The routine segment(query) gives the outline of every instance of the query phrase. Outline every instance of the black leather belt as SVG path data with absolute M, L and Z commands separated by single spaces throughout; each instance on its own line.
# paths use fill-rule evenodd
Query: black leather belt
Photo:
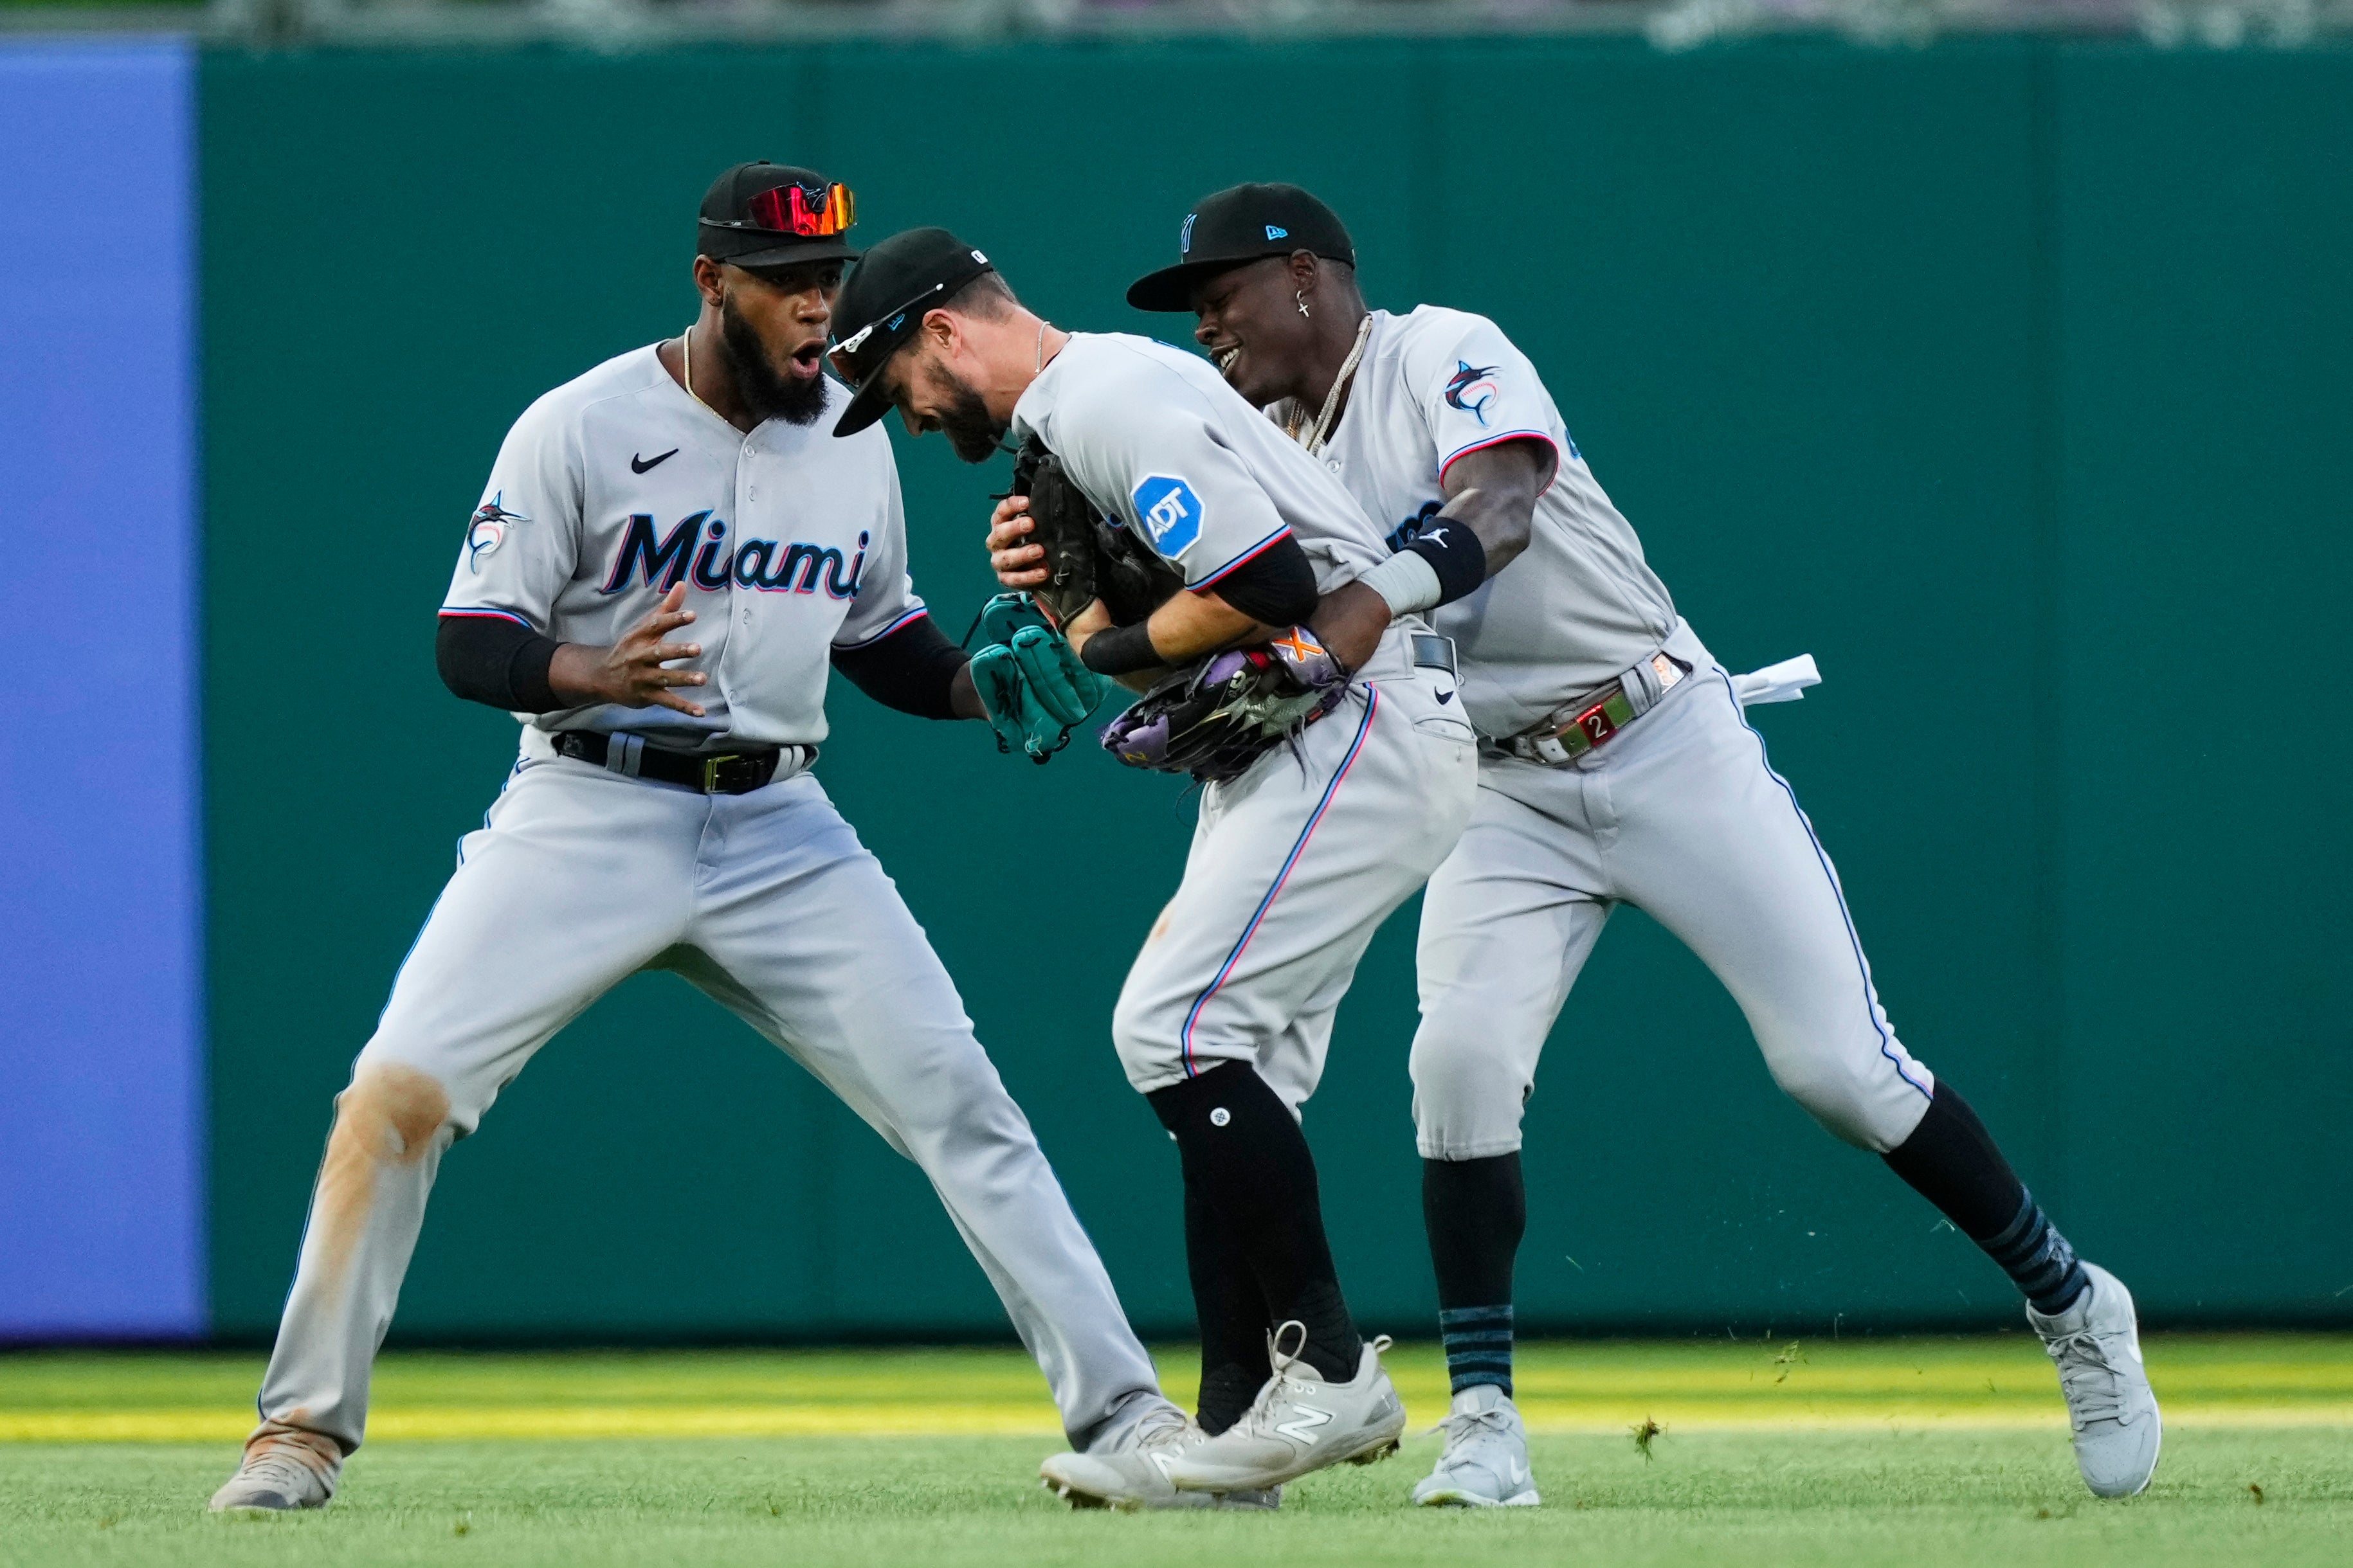
M 566 730 L 550 736 L 557 754 L 618 773 L 675 784 L 705 794 L 741 795 L 764 787 L 776 777 L 782 764 L 796 774 L 816 760 L 816 747 L 794 746 L 713 756 L 666 751 L 646 743 L 641 737 Z

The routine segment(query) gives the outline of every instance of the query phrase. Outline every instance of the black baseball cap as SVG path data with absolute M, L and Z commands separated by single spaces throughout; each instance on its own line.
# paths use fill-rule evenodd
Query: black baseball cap
M 874 424 L 888 409 L 882 373 L 896 351 L 914 336 L 926 311 L 944 302 L 976 278 L 996 269 L 983 253 L 944 228 L 923 227 L 895 234 L 868 249 L 846 277 L 832 310 L 837 329 L 830 358 L 836 372 L 853 387 L 853 398 L 833 431 L 837 437 L 853 435 Z
M 759 162 L 734 164 L 713 181 L 702 201 L 698 223 L 697 255 L 750 268 L 828 260 L 854 261 L 858 254 L 845 240 L 855 217 L 855 200 L 849 187 L 812 170 Z
M 1180 262 L 1138 279 L 1126 292 L 1129 305 L 1148 311 L 1190 311 L 1192 290 L 1206 278 L 1261 258 L 1306 250 L 1319 257 L 1354 266 L 1356 256 L 1350 237 L 1335 212 L 1299 186 L 1284 184 L 1246 184 L 1221 190 L 1199 200 L 1180 230 Z

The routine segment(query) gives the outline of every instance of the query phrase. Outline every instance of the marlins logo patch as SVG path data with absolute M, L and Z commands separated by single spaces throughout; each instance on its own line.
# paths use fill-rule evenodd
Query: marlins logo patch
M 1131 492 L 1136 514 L 1156 550 L 1166 558 L 1176 559 L 1199 538 L 1202 523 L 1202 505 L 1187 482 L 1176 476 L 1148 475 Z
M 1458 368 L 1447 385 L 1444 395 L 1446 403 L 1453 408 L 1473 414 L 1483 428 L 1488 423 L 1485 409 L 1498 394 L 1498 387 L 1492 379 L 1498 366 L 1474 367 L 1466 361 L 1458 361 Z
M 470 572 L 479 573 L 480 557 L 493 552 L 503 542 L 508 524 L 529 521 L 525 516 L 503 509 L 501 490 L 477 509 L 470 521 L 466 542 Z

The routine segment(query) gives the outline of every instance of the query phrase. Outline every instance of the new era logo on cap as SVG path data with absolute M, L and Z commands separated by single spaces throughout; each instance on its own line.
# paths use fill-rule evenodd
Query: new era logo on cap
M 1265 237 L 1270 241 L 1289 237 L 1289 232 L 1286 228 L 1268 224 L 1265 227 Z

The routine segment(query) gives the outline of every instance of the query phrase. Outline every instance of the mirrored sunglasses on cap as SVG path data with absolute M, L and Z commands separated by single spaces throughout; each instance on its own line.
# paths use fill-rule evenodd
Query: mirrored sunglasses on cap
M 838 342 L 828 352 L 828 359 L 839 374 L 855 387 L 861 378 L 851 361 L 879 330 L 887 337 L 897 331 L 905 319 L 933 295 L 946 292 L 946 284 L 935 283 L 927 286 L 916 295 Z
M 829 237 L 847 232 L 856 221 L 855 195 L 846 184 L 837 183 L 816 189 L 791 184 L 758 193 L 746 203 L 746 218 L 729 222 L 723 226 L 787 232 L 805 237 Z

